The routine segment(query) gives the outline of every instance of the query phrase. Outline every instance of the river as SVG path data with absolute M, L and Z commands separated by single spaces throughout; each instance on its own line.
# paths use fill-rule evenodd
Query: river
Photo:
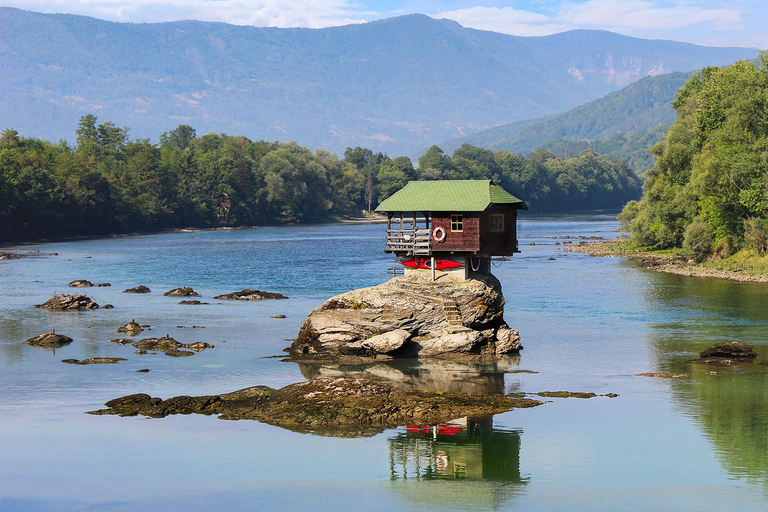
M 768 360 L 768 285 L 654 273 L 621 258 L 596 258 L 564 251 L 564 243 L 586 237 L 618 237 L 613 215 L 539 216 L 524 212 L 518 222 L 521 253 L 493 268 L 506 297 L 505 319 L 523 337 L 520 357 L 483 365 L 431 361 L 348 367 L 292 364 L 279 359 L 309 312 L 333 294 L 385 281 L 393 259 L 384 253 L 384 226 L 339 224 L 188 232 L 40 244 L 2 249 L 26 255 L 21 259 L 0 261 L 0 511 L 73 510 L 438 510 L 601 511 L 633 510 L 768 511 L 768 366 L 712 367 L 685 362 L 715 342 L 736 340 L 754 344 L 760 362 Z M 276 388 L 310 377 L 348 373 L 394 378 L 415 387 L 516 392 L 569 391 L 619 394 L 614 398 L 547 398 L 545 405 L 467 421 L 453 433 L 415 433 L 403 427 L 360 438 L 295 432 L 252 421 L 226 421 L 204 416 L 173 416 L 160 419 L 87 415 L 112 398 L 141 392 L 160 397 L 222 393 L 260 384 Z M 151 327 L 136 338 L 169 335 L 185 343 L 204 341 L 215 347 L 184 358 L 135 353 L 134 347 L 113 343 L 117 328 L 132 320 Z M 115 308 L 78 312 L 53 312 L 33 307 L 57 293 L 78 291 Z M 213 300 L 213 296 L 245 288 L 281 292 L 290 299 L 243 302 Z M 53 328 L 75 341 L 54 351 L 28 346 L 23 341 Z M 192 286 L 208 304 L 184 305 L 162 293 L 179 286 Z M 62 363 L 63 358 L 122 357 L 120 363 L 82 366 Z M 71 290 L 66 284 L 77 278 L 112 286 Z M 675 379 L 636 376 L 646 372 L 687 373 L 690 377 Z M 150 294 L 122 293 L 140 284 L 151 288 Z

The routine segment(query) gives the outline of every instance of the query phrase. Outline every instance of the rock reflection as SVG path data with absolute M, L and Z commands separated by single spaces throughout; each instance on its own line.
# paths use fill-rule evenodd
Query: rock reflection
M 422 360 L 406 360 L 384 361 L 376 363 L 346 364 L 299 364 L 302 375 L 308 379 L 332 377 L 352 377 L 383 381 L 403 389 L 433 392 L 457 392 L 477 394 L 505 394 L 504 374 L 519 365 L 520 356 L 506 356 L 497 360 L 482 363 L 434 359 Z

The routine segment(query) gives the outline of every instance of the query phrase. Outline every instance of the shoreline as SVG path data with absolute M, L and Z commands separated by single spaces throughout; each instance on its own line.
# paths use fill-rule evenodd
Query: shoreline
M 768 283 L 768 276 L 753 274 L 743 270 L 721 270 L 709 268 L 693 261 L 672 255 L 646 252 L 628 249 L 620 245 L 623 239 L 616 239 L 612 240 L 590 241 L 581 241 L 565 248 L 566 252 L 574 252 L 583 253 L 593 257 L 622 257 L 634 260 L 642 267 L 656 271 L 694 277 L 703 277 L 718 278 L 744 282 Z
M 21 241 L 0 241 L 0 249 L 11 247 L 19 247 L 40 244 L 87 240 L 121 238 L 176 233 L 186 233 L 225 230 L 255 229 L 262 227 L 303 226 L 330 224 L 363 224 L 386 223 L 387 219 L 385 215 L 376 214 L 370 217 L 365 216 L 359 217 L 348 217 L 332 219 L 309 223 L 300 223 L 292 222 L 256 225 L 221 226 L 209 227 L 188 227 L 129 232 L 85 235 L 76 235 Z

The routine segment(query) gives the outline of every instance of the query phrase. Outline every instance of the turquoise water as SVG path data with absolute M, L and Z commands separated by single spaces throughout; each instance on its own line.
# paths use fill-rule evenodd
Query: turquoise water
M 384 225 L 333 225 L 194 232 L 43 244 L 3 249 L 31 255 L 22 259 L 0 261 L 0 510 L 521 510 L 768 510 L 768 367 L 711 368 L 685 362 L 717 341 L 740 340 L 754 345 L 761 361 L 768 360 L 768 286 L 652 273 L 620 258 L 594 258 L 564 251 L 564 237 L 616 237 L 616 222 L 608 215 L 541 217 L 523 214 L 518 226 L 522 253 L 493 269 L 505 289 L 507 322 L 522 334 L 522 356 L 482 366 L 433 361 L 354 366 L 298 365 L 278 360 L 308 313 L 333 294 L 386 281 L 392 258 L 383 253 Z M 252 421 L 224 421 L 211 417 L 126 418 L 85 415 L 115 397 L 140 392 L 162 397 L 226 392 L 258 384 L 279 387 L 311 377 L 343 374 L 394 378 L 411 387 L 476 391 L 577 391 L 620 394 L 619 398 L 551 399 L 542 406 L 469 421 L 460 435 L 414 435 L 404 427 L 354 439 L 294 432 Z M 182 342 L 205 341 L 216 347 L 186 358 L 135 354 L 133 346 L 112 344 L 117 328 L 133 319 L 152 328 L 137 337 L 170 335 Z M 80 289 L 101 305 L 112 303 L 116 309 L 60 313 L 34 308 L 55 293 L 71 292 L 66 283 L 75 279 L 112 283 L 111 287 Z M 286 294 L 290 300 L 245 303 L 215 301 L 212 296 L 251 287 Z M 76 341 L 54 352 L 27 346 L 22 341 L 53 328 Z M 192 286 L 209 305 L 188 306 L 162 293 L 178 286 Z M 62 358 L 125 357 L 118 365 L 67 365 Z M 638 372 L 689 372 L 692 377 L 678 380 L 638 377 Z M 142 284 L 152 289 L 149 295 L 124 294 L 122 290 Z

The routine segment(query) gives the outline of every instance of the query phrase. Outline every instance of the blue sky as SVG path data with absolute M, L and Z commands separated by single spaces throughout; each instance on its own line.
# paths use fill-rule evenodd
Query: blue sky
M 714 46 L 742 46 L 768 49 L 768 0 L 732 0 L 728 2 L 708 0 L 474 0 L 149 0 L 0 0 L 0 5 L 47 13 L 70 13 L 123 22 L 156 22 L 192 19 L 259 26 L 318 28 L 370 21 L 411 13 L 421 13 L 436 18 L 452 19 L 467 27 L 524 36 L 547 35 L 574 29 L 603 29 L 631 36 L 649 39 L 665 39 Z

